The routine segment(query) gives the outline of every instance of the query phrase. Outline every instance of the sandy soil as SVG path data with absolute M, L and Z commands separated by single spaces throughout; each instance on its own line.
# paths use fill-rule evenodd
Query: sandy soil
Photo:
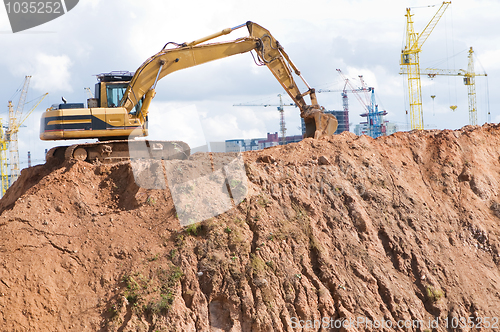
M 487 331 L 500 327 L 500 210 L 499 187 L 500 157 L 500 128 L 497 124 L 453 130 L 400 133 L 375 140 L 347 133 L 317 141 L 306 139 L 300 143 L 243 153 L 243 177 L 220 167 L 217 160 L 207 168 L 208 155 L 197 155 L 187 161 L 162 162 L 159 166 L 141 169 L 153 183 L 137 183 L 130 163 L 107 166 L 82 162 L 36 166 L 25 170 L 0 202 L 0 331 L 396 331 Z M 200 213 L 202 204 L 212 207 L 213 218 Z M 155 180 L 180 186 L 155 186 Z M 211 202 L 215 189 L 224 194 Z M 185 227 L 183 221 L 204 220 Z M 378 329 L 368 323 L 384 323 Z

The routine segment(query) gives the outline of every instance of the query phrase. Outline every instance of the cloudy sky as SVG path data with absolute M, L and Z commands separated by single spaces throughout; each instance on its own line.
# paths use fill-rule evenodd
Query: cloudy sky
M 406 78 L 399 74 L 399 61 L 405 33 L 405 7 L 411 7 L 414 14 L 415 30 L 421 32 L 442 3 L 420 0 L 383 0 L 379 1 L 357 0 L 266 1 L 192 0 L 178 1 L 142 0 L 80 0 L 79 4 L 65 15 L 45 24 L 13 35 L 4 6 L 0 8 L 0 98 L 1 102 L 0 115 L 5 123 L 8 117 L 8 101 L 12 99 L 16 105 L 25 74 L 33 76 L 27 100 L 32 100 L 48 91 L 48 96 L 27 120 L 19 135 L 21 167 L 27 167 L 27 150 L 32 152 L 34 163 L 43 163 L 44 149 L 73 142 L 43 142 L 39 140 L 39 120 L 42 112 L 52 104 L 60 102 L 62 95 L 70 102 L 84 102 L 87 98 L 84 88 L 94 88 L 96 74 L 117 70 L 133 71 L 168 42 L 187 42 L 251 20 L 265 27 L 278 39 L 310 85 L 319 89 L 342 89 L 344 83 L 335 68 L 340 68 L 355 86 L 360 86 L 358 75 L 362 75 L 368 86 L 375 87 L 377 104 L 388 112 L 387 120 L 397 123 L 403 130 L 407 129 L 408 94 L 406 88 Z M 277 95 L 284 92 L 279 84 L 265 67 L 256 66 L 250 54 L 244 54 L 174 73 L 159 82 L 156 96 L 150 109 L 151 138 L 183 140 L 194 146 L 210 141 L 240 138 L 265 137 L 267 132 L 279 132 L 279 114 L 274 107 L 234 107 L 238 103 L 271 104 L 280 102 Z M 478 116 L 480 124 L 488 121 L 488 111 L 493 122 L 500 122 L 500 98 L 496 90 L 500 85 L 500 34 L 498 30 L 500 19 L 500 2 L 496 0 L 454 0 L 424 45 L 420 58 L 421 68 L 467 69 L 467 50 L 472 46 L 475 51 L 476 73 L 487 73 L 488 77 L 476 77 Z M 467 90 L 460 77 L 444 76 L 431 80 L 422 76 L 422 94 L 425 125 L 429 128 L 456 129 L 468 124 Z M 299 134 L 300 119 L 298 108 L 286 107 L 287 135 Z M 342 106 L 340 92 L 318 94 L 319 102 L 327 109 L 341 110 Z M 362 119 L 363 108 L 354 95 L 349 95 L 351 131 Z M 224 41 L 244 36 L 247 32 L 245 27 L 217 40 Z M 454 113 L 449 107 L 453 105 L 458 106 Z

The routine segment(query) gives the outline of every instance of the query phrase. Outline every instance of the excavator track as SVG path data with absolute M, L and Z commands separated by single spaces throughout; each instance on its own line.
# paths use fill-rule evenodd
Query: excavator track
M 55 147 L 48 151 L 46 157 L 46 162 L 53 162 L 74 161 L 78 160 L 93 163 L 111 164 L 132 159 L 185 160 L 190 156 L 190 149 L 189 145 L 181 141 L 162 141 L 140 140 L 115 140 L 113 141 L 108 141 L 92 143 L 77 144 L 69 146 L 63 146 Z

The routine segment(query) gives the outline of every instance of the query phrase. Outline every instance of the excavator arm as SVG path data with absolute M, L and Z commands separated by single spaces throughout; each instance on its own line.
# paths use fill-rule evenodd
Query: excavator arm
M 337 121 L 334 116 L 323 112 L 324 108 L 318 104 L 314 89 L 309 86 L 277 40 L 264 28 L 252 22 L 247 23 L 236 27 L 222 30 L 222 31 L 189 43 L 177 44 L 175 48 L 165 48 L 168 44 L 159 52 L 145 61 L 136 71 L 119 105 L 129 112 L 143 99 L 141 111 L 136 115 L 142 119 L 146 117 L 151 100 L 155 97 L 155 86 L 159 80 L 172 72 L 238 54 L 249 52 L 253 50 L 257 53 L 259 61 L 268 67 L 285 90 L 300 109 L 306 125 L 306 132 L 305 137 L 312 137 L 317 138 L 333 134 L 337 127 Z M 201 44 L 209 40 L 229 33 L 246 25 L 249 31 L 249 36 L 226 42 Z M 292 75 L 292 71 L 302 79 L 308 90 L 302 93 L 299 89 Z M 308 94 L 312 104 L 307 104 L 304 98 Z

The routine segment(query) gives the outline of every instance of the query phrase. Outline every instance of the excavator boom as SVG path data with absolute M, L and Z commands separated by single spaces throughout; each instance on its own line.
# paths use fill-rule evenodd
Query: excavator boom
M 166 49 L 167 44 L 161 51 L 148 59 L 139 67 L 131 81 L 121 101 L 120 105 L 130 112 L 140 100 L 144 97 L 141 110 L 141 116 L 146 118 L 149 105 L 155 94 L 154 90 L 158 81 L 172 72 L 234 55 L 252 51 L 256 51 L 261 64 L 266 65 L 270 70 L 301 111 L 301 115 L 306 123 L 306 137 L 319 137 L 333 134 L 337 127 L 337 121 L 333 115 L 325 114 L 324 109 L 318 104 L 314 89 L 310 88 L 298 69 L 292 62 L 279 42 L 271 35 L 269 31 L 257 24 L 249 21 L 245 24 L 234 27 L 188 43 L 179 44 L 174 48 Z M 207 44 L 201 44 L 212 39 L 229 33 L 244 26 L 249 29 L 249 36 L 226 42 Z M 302 79 L 308 90 L 302 93 L 299 89 L 292 75 L 292 71 Z M 304 99 L 306 95 L 310 95 L 311 105 L 308 105 Z

